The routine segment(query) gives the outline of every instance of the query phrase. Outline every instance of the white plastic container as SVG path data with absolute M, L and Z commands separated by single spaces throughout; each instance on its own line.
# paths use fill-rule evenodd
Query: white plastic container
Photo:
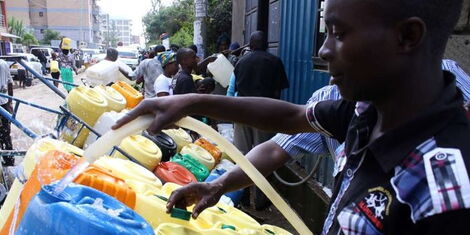
M 224 88 L 228 87 L 230 81 L 230 77 L 234 69 L 233 65 L 231 64 L 223 54 L 219 54 L 218 53 L 217 58 L 214 62 L 208 64 L 207 67 L 214 77 L 215 80 L 221 84 Z
M 110 61 L 106 60 L 103 60 L 98 63 L 92 66 L 86 70 L 86 74 L 85 79 L 89 84 L 93 86 L 102 85 L 106 85 L 112 82 L 115 82 L 118 78 L 120 73 L 118 64 L 115 62 Z
M 135 85 L 136 82 L 132 80 L 130 80 L 126 77 L 120 72 L 119 71 L 117 81 L 121 81 L 125 82 L 130 85 L 132 86 Z M 121 61 L 119 61 L 119 60 L 115 62 L 121 70 L 123 70 L 129 73 L 132 72 L 132 68 L 129 66 L 125 64 Z
M 103 113 L 97 121 L 93 128 L 101 135 L 103 135 L 110 130 L 111 130 L 111 126 L 118 120 L 126 114 L 127 112 L 126 110 L 122 110 L 124 111 L 118 113 L 114 111 L 108 112 Z M 84 149 L 88 148 L 89 145 L 96 141 L 97 137 L 94 133 L 90 132 L 90 134 L 86 140 L 84 147 Z

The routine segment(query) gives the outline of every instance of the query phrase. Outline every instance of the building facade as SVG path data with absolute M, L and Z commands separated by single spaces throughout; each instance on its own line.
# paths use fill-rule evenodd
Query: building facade
M 11 52 L 12 50 L 12 38 L 14 38 L 17 36 L 8 33 L 8 20 L 7 14 L 6 3 L 4 0 L 0 0 L 0 55 L 5 55 Z
M 130 19 L 115 17 L 111 17 L 109 20 L 111 29 L 109 30 L 115 30 L 118 41 L 118 42 L 122 42 L 123 46 L 128 46 L 132 44 L 133 44 L 133 39 L 131 31 L 132 27 L 132 20 Z
M 43 38 L 44 30 L 48 29 L 58 31 L 60 35 L 65 36 L 77 41 L 81 42 L 81 45 L 94 48 L 100 45 L 101 37 L 99 27 L 99 8 L 95 0 L 8 0 L 6 5 L 9 15 L 23 21 L 24 25 L 32 31 L 39 40 Z

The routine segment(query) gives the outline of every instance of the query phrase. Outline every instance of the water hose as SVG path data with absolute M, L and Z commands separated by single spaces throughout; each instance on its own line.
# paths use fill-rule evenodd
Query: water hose
M 246 159 L 240 151 L 217 132 L 205 124 L 189 117 L 185 117 L 175 124 L 181 127 L 192 130 L 213 141 L 230 156 L 233 161 L 243 170 L 254 183 L 270 200 L 295 229 L 301 235 L 313 234 L 292 208 L 288 205 L 269 183 L 263 175 Z M 91 164 L 98 158 L 108 153 L 112 146 L 118 145 L 122 139 L 138 131 L 144 130 L 148 128 L 154 119 L 154 115 L 145 115 L 139 117 L 116 130 L 109 131 L 102 136 L 85 150 L 84 155 Z
M 273 173 L 277 180 L 283 184 L 289 186 L 296 186 L 300 185 L 304 183 L 314 175 L 317 171 L 320 164 L 322 158 L 320 157 L 318 157 L 317 161 L 316 161 L 314 166 L 309 174 L 304 178 L 297 182 L 291 183 L 293 182 L 289 182 L 281 178 L 281 177 L 275 170 Z

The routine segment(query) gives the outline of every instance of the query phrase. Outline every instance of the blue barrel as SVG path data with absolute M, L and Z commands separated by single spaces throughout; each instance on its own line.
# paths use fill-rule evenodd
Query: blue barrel
M 24 215 L 16 234 L 46 234 L 50 235 L 69 234 L 95 234 L 99 235 L 110 234 L 154 234 L 151 226 L 139 215 L 119 201 L 104 193 L 86 186 L 74 184 L 70 184 L 61 194 L 57 196 L 53 194 L 54 185 L 44 185 L 41 190 L 31 201 Z
M 230 164 L 227 164 L 227 160 L 225 160 L 226 162 L 221 163 L 216 166 L 215 167 L 211 172 L 209 176 L 206 178 L 205 182 L 210 182 L 215 180 L 232 168 L 233 168 L 233 163 L 231 167 Z M 224 194 L 226 196 L 230 198 L 236 207 L 240 201 L 243 195 L 243 189 L 240 190 Z

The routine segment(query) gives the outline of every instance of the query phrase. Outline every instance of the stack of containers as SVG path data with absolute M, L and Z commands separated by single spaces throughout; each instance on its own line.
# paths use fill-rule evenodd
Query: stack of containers
M 16 225 L 18 234 L 24 234 L 36 228 L 41 233 L 54 234 L 66 232 L 98 233 L 96 232 L 114 233 L 120 229 L 125 229 L 131 234 L 174 234 L 190 232 L 197 234 L 245 234 L 269 234 L 266 229 L 277 234 L 290 234 L 279 228 L 266 225 L 261 225 L 249 216 L 233 207 L 220 203 L 204 211 L 196 221 L 190 218 L 192 206 L 186 210 L 174 209 L 170 214 L 166 214 L 166 205 L 169 195 L 181 185 L 171 183 L 167 183 L 162 186 L 161 182 L 148 168 L 124 159 L 113 157 L 101 157 L 90 166 L 73 182 L 88 186 L 72 185 L 65 190 L 65 195 L 51 195 L 50 190 L 54 185 L 41 187 L 61 178 L 72 167 L 80 162 L 80 158 L 74 155 L 60 151 L 50 151 L 39 158 L 31 176 L 27 182 L 27 190 L 23 190 L 20 197 L 21 202 L 16 216 L 17 220 L 13 223 L 12 213 L 2 230 L 3 234 L 7 234 L 12 224 Z M 199 162 L 187 154 L 179 154 L 174 157 L 175 162 L 164 162 L 158 165 L 172 164 L 188 170 L 176 163 L 181 160 L 193 167 L 197 166 L 204 169 L 205 165 Z M 46 141 L 42 148 L 35 147 L 34 151 L 39 152 L 60 147 L 60 141 Z M 37 216 L 44 212 L 63 215 L 61 222 L 68 226 L 54 226 L 57 220 L 46 216 Z M 140 152 L 133 153 L 135 159 L 143 159 Z M 147 140 L 137 137 L 147 145 Z M 225 159 L 217 165 L 226 164 Z M 104 226 L 101 221 L 109 221 Z M 66 230 L 75 227 L 74 231 Z M 149 230 L 150 226 L 154 231 Z

